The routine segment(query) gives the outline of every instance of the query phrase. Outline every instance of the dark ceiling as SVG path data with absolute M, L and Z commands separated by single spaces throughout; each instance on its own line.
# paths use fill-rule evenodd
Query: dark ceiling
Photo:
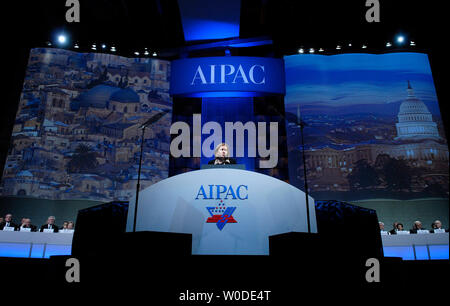
M 403 32 L 424 47 L 433 43 L 433 33 L 443 24 L 444 10 L 440 1 L 434 1 L 434 4 L 403 0 L 388 1 L 380 0 L 381 23 L 369 23 L 365 21 L 366 0 L 327 1 L 319 0 L 310 1 L 294 0 L 241 0 L 240 37 L 270 36 L 274 41 L 274 47 L 283 54 L 296 51 L 300 45 L 328 48 L 334 47 L 338 44 L 354 43 L 355 47 L 365 43 L 374 48 L 380 48 L 397 33 Z M 82 47 L 95 43 L 115 44 L 119 52 L 125 53 L 146 47 L 161 50 L 179 47 L 185 45 L 182 25 L 177 0 L 156 0 L 140 1 L 110 0 L 80 0 L 80 23 L 67 23 L 65 19 L 66 8 L 64 0 L 50 0 L 26 2 L 15 1 L 3 4 L 10 7 L 2 11 L 10 18 L 3 19 L 5 32 L 8 40 L 26 47 L 44 46 L 45 42 L 52 39 L 52 35 L 59 30 L 64 30 L 69 33 L 73 42 L 78 41 Z
M 429 55 L 444 122 L 448 136 L 447 107 L 448 94 L 445 90 L 444 76 L 447 72 L 444 68 L 447 58 L 444 42 L 444 24 L 446 11 L 442 1 L 379 0 L 381 9 L 381 23 L 369 23 L 365 21 L 366 0 L 316 1 L 289 0 L 242 0 L 240 16 L 240 38 L 267 36 L 273 40 L 273 46 L 256 47 L 246 51 L 239 50 L 238 54 L 249 55 L 272 55 L 279 56 L 296 53 L 299 47 L 310 48 L 324 48 L 328 54 L 337 52 L 335 48 L 338 43 L 345 47 L 338 52 L 384 52 L 391 51 L 385 47 L 386 41 L 392 41 L 397 33 L 404 33 L 408 39 L 416 42 L 417 46 L 409 49 L 425 52 Z M 177 49 L 186 45 L 177 0 L 156 0 L 140 1 L 110 0 L 80 0 L 80 23 L 67 23 L 65 19 L 65 0 L 51 1 L 6 1 L 2 3 L 2 46 L 4 69 L 8 77 L 2 83 L 2 113 L 0 141 L 0 167 L 2 165 L 9 142 L 29 53 L 29 48 L 46 46 L 46 41 L 52 40 L 56 31 L 63 30 L 70 34 L 71 41 L 80 43 L 80 51 L 88 51 L 91 43 L 115 45 L 117 49 L 117 54 L 132 57 L 135 50 L 157 50 L 160 57 L 171 59 L 177 56 Z M 369 49 L 361 49 L 361 44 L 367 44 Z M 393 50 L 406 51 L 393 46 Z

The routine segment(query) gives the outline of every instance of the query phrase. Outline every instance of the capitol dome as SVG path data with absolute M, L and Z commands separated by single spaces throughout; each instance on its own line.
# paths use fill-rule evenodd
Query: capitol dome
M 424 103 L 415 96 L 409 80 L 408 82 L 408 95 L 405 101 L 401 103 L 398 115 L 398 123 L 396 123 L 397 133 L 397 137 L 394 139 L 401 140 L 440 139 L 436 123 L 433 122 L 432 115 Z
M 125 88 L 117 91 L 111 96 L 110 100 L 122 103 L 139 103 L 140 99 L 138 95 L 133 89 L 129 88 Z
M 120 88 L 107 85 L 98 85 L 87 91 L 82 93 L 78 98 L 76 102 L 78 102 L 80 107 L 88 107 L 90 106 L 98 108 L 107 108 L 107 103 L 115 92 L 120 91 Z

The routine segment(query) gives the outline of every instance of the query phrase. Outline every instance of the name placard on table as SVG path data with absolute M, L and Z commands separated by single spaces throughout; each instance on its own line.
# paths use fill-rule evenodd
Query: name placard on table
M 62 233 L 74 233 L 74 229 L 63 229 L 58 232 Z
M 396 233 L 399 235 L 409 235 L 410 233 L 410 231 L 397 231 Z
M 53 233 L 54 231 L 54 229 L 43 229 L 43 232 L 48 233 Z
M 3 231 L 13 231 L 16 229 L 13 227 L 6 227 L 6 225 L 3 229 Z

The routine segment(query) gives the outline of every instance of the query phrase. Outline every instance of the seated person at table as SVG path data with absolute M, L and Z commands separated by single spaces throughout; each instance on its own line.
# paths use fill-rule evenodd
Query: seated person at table
M 229 148 L 227 144 L 223 143 L 222 143 L 217 146 L 216 147 L 214 151 L 215 159 L 208 162 L 208 164 L 216 165 L 235 164 L 236 164 L 236 160 L 232 158 L 229 157 Z
M 394 235 L 396 234 L 397 226 L 399 222 L 394 222 L 393 225 L 393 229 L 388 232 L 393 235 Z
M 67 229 L 68 227 L 67 228 L 68 224 L 68 221 L 64 221 L 63 224 L 62 229 Z
M 421 221 L 415 221 L 413 225 L 413 227 L 410 231 L 411 234 L 417 234 L 417 231 L 420 230 L 425 230 L 425 228 L 423 228 Z
M 396 222 L 396 225 L 395 234 L 399 231 L 404 231 L 404 227 L 402 223 L 398 222 Z
M 440 220 L 435 220 L 432 224 L 432 226 L 431 224 L 432 230 L 430 232 L 434 233 L 434 230 L 437 229 L 441 230 L 441 229 L 446 231 L 444 232 L 448 232 L 448 229 L 444 229 L 442 226 L 442 224 Z
M 67 229 L 71 229 L 69 230 L 74 229 L 74 222 L 73 221 L 69 221 L 67 227 Z
M 46 229 L 53 229 L 53 232 L 57 233 L 59 230 L 58 225 L 57 227 L 54 223 L 55 221 L 55 217 L 53 216 L 49 216 L 47 220 L 47 224 L 42 225 L 40 228 L 40 232 L 43 232 L 45 228 Z
M 13 222 L 12 221 L 12 214 L 6 214 L 3 222 L 0 223 L 0 230 L 3 230 L 5 226 L 6 227 L 13 227 L 15 231 L 16 230 L 18 229 L 18 225 Z
M 24 218 L 24 222 L 23 223 L 20 227 L 20 231 L 23 228 L 30 228 L 32 233 L 37 231 L 37 227 L 35 225 L 31 224 L 31 219 L 29 218 Z

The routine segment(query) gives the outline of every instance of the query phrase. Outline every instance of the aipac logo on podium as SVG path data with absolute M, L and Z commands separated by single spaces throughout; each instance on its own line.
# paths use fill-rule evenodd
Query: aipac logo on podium
M 211 216 L 206 220 L 206 223 L 216 223 L 217 226 L 221 231 L 227 223 L 237 223 L 237 222 L 232 215 L 237 207 L 226 207 L 222 199 L 219 204 L 215 207 L 206 207 Z

